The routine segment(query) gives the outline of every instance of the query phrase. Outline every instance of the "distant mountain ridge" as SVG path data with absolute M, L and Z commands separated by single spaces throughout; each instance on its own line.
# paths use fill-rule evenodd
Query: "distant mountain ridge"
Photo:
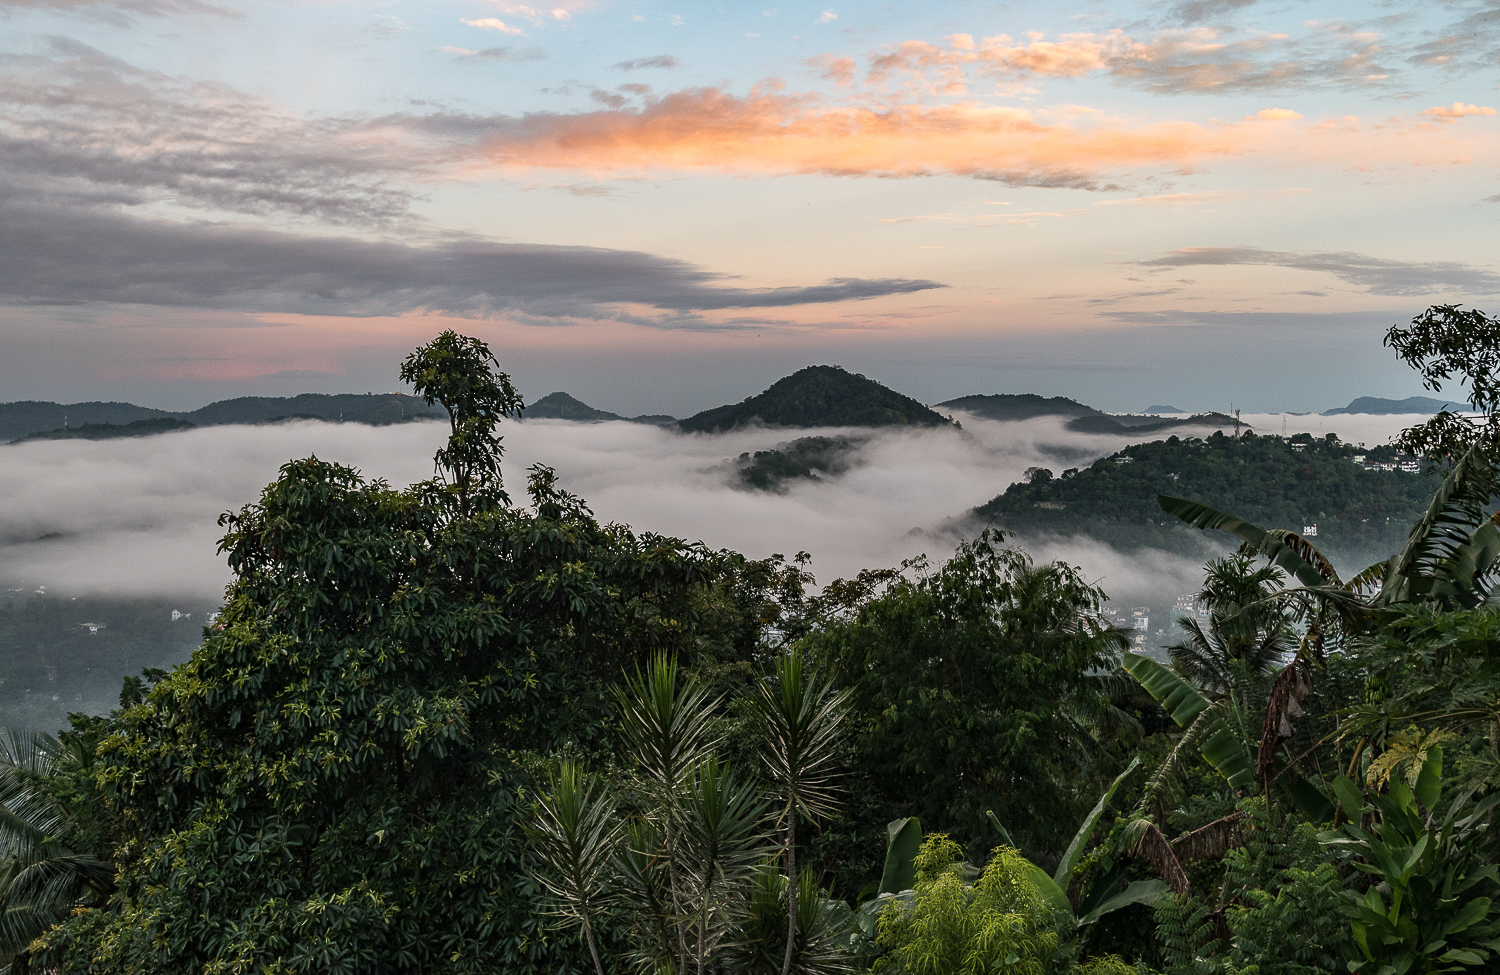
M 41 401 L 23 401 L 0 404 L 0 442 L 87 425 L 110 425 L 121 426 L 143 420 L 168 419 L 185 421 L 195 426 L 262 423 L 276 420 L 304 418 L 382 425 L 420 418 L 445 419 L 447 414 L 440 406 L 429 406 L 418 397 L 400 393 L 334 394 L 307 393 L 292 397 L 244 397 L 218 401 L 194 411 L 173 412 L 116 402 L 93 402 L 66 404 Z M 105 432 L 107 436 L 119 436 L 118 432 Z
M 566 392 L 559 391 L 547 394 L 525 408 L 520 416 L 524 419 L 560 419 L 585 422 L 624 421 L 658 425 L 674 422 L 676 418 L 665 415 L 644 415 L 633 417 L 626 417 L 591 407 Z
M 1435 414 L 1444 409 L 1459 412 L 1469 412 L 1474 409 L 1470 404 L 1447 401 L 1420 396 L 1414 396 L 1401 400 L 1393 400 L 1376 397 L 1357 397 L 1346 407 L 1325 411 L 1322 415 L 1326 416 L 1350 414 L 1384 415 L 1399 414 Z
M 950 409 L 961 410 L 989 419 L 1007 421 L 1022 420 L 1045 416 L 1058 416 L 1075 417 L 1099 414 L 1099 410 L 1065 397 L 1044 397 L 1037 394 L 981 394 L 964 396 L 937 404 Z
M 677 428 L 685 432 L 718 433 L 758 422 L 771 427 L 816 427 L 945 426 L 952 421 L 923 404 L 862 375 L 849 372 L 838 366 L 819 365 L 805 367 L 775 383 L 763 392 L 744 401 L 703 411 L 677 423 Z

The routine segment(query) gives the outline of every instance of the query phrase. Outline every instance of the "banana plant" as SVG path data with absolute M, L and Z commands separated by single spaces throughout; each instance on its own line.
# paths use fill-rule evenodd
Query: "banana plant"
M 1205 760 L 1235 788 L 1248 788 L 1255 783 L 1254 762 L 1243 738 L 1224 716 L 1224 708 L 1218 707 L 1194 687 L 1170 669 L 1144 654 L 1127 653 L 1122 655 L 1122 666 L 1169 714 L 1178 726 L 1191 731 Z

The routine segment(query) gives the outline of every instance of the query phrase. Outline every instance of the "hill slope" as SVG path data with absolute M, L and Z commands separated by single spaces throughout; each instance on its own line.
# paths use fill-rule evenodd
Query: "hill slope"
M 547 394 L 525 408 L 521 414 L 524 419 L 560 419 L 585 422 L 596 422 L 619 420 L 657 425 L 674 422 L 675 418 L 665 415 L 644 415 L 633 417 L 626 417 L 591 407 L 566 392 L 559 391 Z
M 1420 396 L 1415 396 L 1400 400 L 1393 400 L 1374 397 L 1357 397 L 1347 407 L 1325 411 L 1322 415 L 1326 416 L 1348 414 L 1435 414 L 1445 408 L 1454 411 L 1469 411 L 1473 408 L 1467 403 L 1456 403 Z
M 1364 453 L 1372 460 L 1394 459 L 1389 447 L 1366 451 L 1302 434 L 1288 440 L 1267 436 L 1236 439 L 1217 434 L 1205 440 L 1172 438 L 1128 447 L 1081 470 L 1065 471 L 1060 478 L 1041 471 L 1028 483 L 1018 483 L 974 511 L 982 518 L 1023 534 L 1052 533 L 1093 537 L 1124 549 L 1146 546 L 1193 554 L 1203 538 L 1227 534 L 1198 532 L 1161 512 L 1155 499 L 1162 494 L 1197 500 L 1270 529 L 1318 525 L 1317 545 L 1326 553 L 1361 568 L 1398 550 L 1413 523 L 1425 510 L 1439 481 L 1427 475 L 1365 468 L 1353 460 Z
M 158 419 L 183 420 L 195 426 L 260 423 L 291 418 L 307 418 L 381 425 L 419 418 L 447 418 L 441 406 L 428 406 L 420 398 L 400 393 L 366 394 L 306 394 L 291 397 L 247 397 L 218 401 L 191 412 L 171 412 L 121 403 L 94 402 L 69 404 L 35 401 L 25 401 L 0 404 L 0 444 L 35 434 L 58 432 L 88 424 L 121 426 L 143 420 Z M 105 432 L 105 437 L 122 435 L 119 431 Z
M 757 422 L 770 426 L 790 427 L 857 426 L 941 426 L 951 421 L 917 401 L 861 375 L 850 373 L 838 366 L 808 366 L 778 381 L 765 391 L 740 403 L 710 409 L 678 422 L 678 429 L 687 432 L 719 432 Z
M 1023 420 L 1041 416 L 1054 416 L 1075 417 L 1093 415 L 1100 411 L 1065 397 L 1043 397 L 1037 394 L 982 394 L 964 396 L 938 404 L 951 409 L 963 410 L 988 419 L 1006 421 Z

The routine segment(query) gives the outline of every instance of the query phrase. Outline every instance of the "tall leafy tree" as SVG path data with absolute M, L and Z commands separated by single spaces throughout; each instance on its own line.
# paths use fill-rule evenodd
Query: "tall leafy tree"
M 446 334 L 408 359 L 406 375 L 451 410 L 453 434 L 438 459 L 440 478 L 402 491 L 315 457 L 288 463 L 256 502 L 225 518 L 222 548 L 235 574 L 223 612 L 193 656 L 122 713 L 100 746 L 95 774 L 119 823 L 116 887 L 108 905 L 81 912 L 43 937 L 43 961 L 72 972 L 222 971 L 364 973 L 568 971 L 584 961 L 573 939 L 553 939 L 539 920 L 519 818 L 537 756 L 567 746 L 584 752 L 608 747 L 604 721 L 612 709 L 603 678 L 659 649 L 687 652 L 744 640 L 730 580 L 745 567 L 696 545 L 599 524 L 580 500 L 558 489 L 549 470 L 532 469 L 526 506 L 513 505 L 500 487 L 494 424 L 519 401 L 480 343 Z
M 836 685 L 849 690 L 855 767 L 861 771 L 849 786 L 864 801 L 867 836 L 898 816 L 919 815 L 924 823 L 941 823 L 969 849 L 986 851 L 996 838 L 987 812 L 994 811 L 1028 850 L 1061 853 L 1069 824 L 1076 824 L 1122 763 L 1114 747 L 1114 731 L 1129 725 L 1112 705 L 1123 638 L 1097 615 L 1105 596 L 1066 563 L 1034 564 L 1024 553 L 1004 548 L 1000 534 L 987 532 L 935 568 L 912 562 L 907 573 L 874 572 L 830 586 L 820 605 L 824 624 L 806 639 L 807 650 L 829 666 Z

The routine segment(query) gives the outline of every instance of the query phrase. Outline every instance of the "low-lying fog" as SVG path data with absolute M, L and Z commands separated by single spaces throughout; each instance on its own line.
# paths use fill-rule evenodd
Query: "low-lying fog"
M 1005 423 L 958 414 L 964 430 L 874 431 L 853 470 L 824 482 L 793 482 L 784 495 L 731 488 L 727 461 L 745 451 L 763 450 L 798 437 L 849 431 L 817 430 L 750 430 L 721 435 L 683 435 L 627 422 L 591 424 L 538 420 L 504 424 L 506 483 L 518 500 L 524 497 L 525 469 L 535 462 L 555 467 L 563 486 L 586 499 L 600 518 L 744 552 L 753 557 L 809 551 L 820 583 L 924 552 L 938 559 L 950 553 L 957 537 L 942 528 L 1019 479 L 1028 466 L 1080 467 L 1131 442 L 1163 438 L 1162 433 L 1124 437 L 1075 434 L 1054 418 Z M 217 515 L 253 500 L 286 460 L 314 454 L 401 486 L 432 475 L 432 455 L 447 434 L 446 423 L 414 423 L 385 427 L 300 421 L 281 425 L 206 428 L 140 439 L 39 441 L 0 448 L 0 587 L 215 598 L 230 579 L 217 547 Z M 1062 558 L 1081 566 L 1115 598 L 1191 591 L 1201 579 L 1200 562 L 1163 555 L 1128 558 L 1102 545 L 1074 543 L 1030 545 L 1038 559 Z M 1259 432 L 1336 432 L 1345 440 L 1375 445 L 1423 416 L 1286 416 L 1275 414 L 1243 417 Z

